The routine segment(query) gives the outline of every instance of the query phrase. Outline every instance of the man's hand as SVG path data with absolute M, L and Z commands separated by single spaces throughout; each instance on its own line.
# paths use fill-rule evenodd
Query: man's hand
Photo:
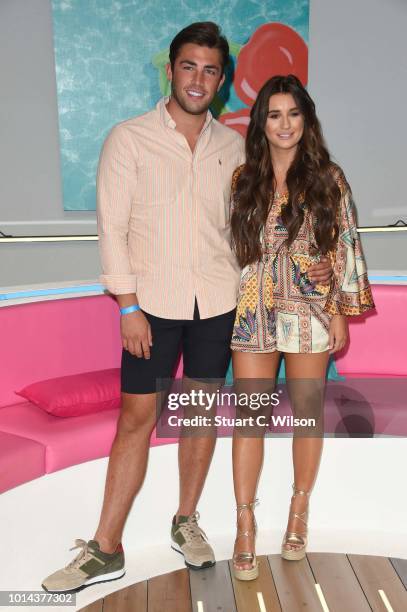
M 331 320 L 329 331 L 329 353 L 332 354 L 342 349 L 345 345 L 348 339 L 348 322 L 346 316 L 342 315 L 334 315 Z
M 147 319 L 142 311 L 137 311 L 128 314 L 122 315 L 120 320 L 122 342 L 123 348 L 139 358 L 150 359 L 150 348 L 152 345 L 152 336 L 151 327 Z
M 327 256 L 322 256 L 320 262 L 315 264 L 311 265 L 308 270 L 308 278 L 315 284 L 329 285 L 332 277 L 333 271 L 330 260 Z

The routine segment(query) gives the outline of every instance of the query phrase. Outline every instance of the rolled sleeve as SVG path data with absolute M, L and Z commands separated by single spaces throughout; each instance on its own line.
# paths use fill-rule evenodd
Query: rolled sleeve
M 104 274 L 99 276 L 99 282 L 111 293 L 115 295 L 127 294 L 132 293 L 137 293 L 137 285 L 136 276 L 131 274 L 114 274 L 106 275 Z
M 100 282 L 113 294 L 123 294 L 137 292 L 137 280 L 132 268 L 129 255 L 128 242 L 129 223 L 137 176 L 136 154 L 129 141 L 125 128 L 119 125 L 113 128 L 104 142 L 99 161 L 96 184 L 97 198 L 97 227 L 99 239 L 99 251 L 102 270 L 102 274 L 99 278 Z

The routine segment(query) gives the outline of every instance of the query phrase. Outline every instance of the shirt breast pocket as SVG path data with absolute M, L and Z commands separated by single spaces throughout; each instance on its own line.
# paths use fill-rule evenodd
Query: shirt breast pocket
M 138 173 L 136 186 L 135 201 L 138 205 L 143 206 L 149 209 L 174 202 L 182 191 L 186 178 L 186 169 L 182 167 L 178 160 L 160 159 L 158 155 L 153 158 L 146 157 L 140 167 Z
M 228 155 L 222 151 L 201 161 L 196 179 L 196 192 L 199 199 L 203 202 L 210 206 L 212 211 L 217 210 L 217 223 L 220 228 L 226 228 L 230 221 L 230 213 L 231 181 L 233 172 L 237 165 L 237 160 L 235 160 L 233 155 Z
M 220 157 L 216 156 L 211 156 L 211 157 L 201 161 L 197 170 L 195 178 L 195 186 L 197 195 L 201 199 L 218 202 L 223 200 L 223 184 L 222 161 Z

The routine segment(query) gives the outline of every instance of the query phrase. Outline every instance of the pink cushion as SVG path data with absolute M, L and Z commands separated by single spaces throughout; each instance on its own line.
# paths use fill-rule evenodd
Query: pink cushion
M 106 410 L 116 409 L 120 407 L 121 396 L 120 383 L 120 368 L 101 370 L 45 380 L 30 384 L 20 391 L 16 391 L 16 394 L 23 397 L 54 416 L 65 417 L 78 416 Z
M 41 476 L 45 473 L 45 448 L 42 444 L 26 438 L 0 431 L 0 493 Z

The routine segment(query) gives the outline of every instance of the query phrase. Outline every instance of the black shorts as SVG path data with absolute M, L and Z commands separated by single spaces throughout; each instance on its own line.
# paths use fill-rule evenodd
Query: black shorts
M 121 366 L 121 392 L 136 394 L 145 394 L 157 392 L 157 379 L 169 379 L 173 377 L 176 364 L 181 350 L 183 354 L 183 367 L 185 376 L 194 379 L 225 379 L 231 355 L 230 345 L 234 322 L 236 309 L 224 314 L 205 319 L 200 319 L 197 304 L 195 300 L 194 320 L 176 320 L 157 317 L 143 311 L 151 326 L 153 343 L 150 359 L 139 358 L 123 348 Z

